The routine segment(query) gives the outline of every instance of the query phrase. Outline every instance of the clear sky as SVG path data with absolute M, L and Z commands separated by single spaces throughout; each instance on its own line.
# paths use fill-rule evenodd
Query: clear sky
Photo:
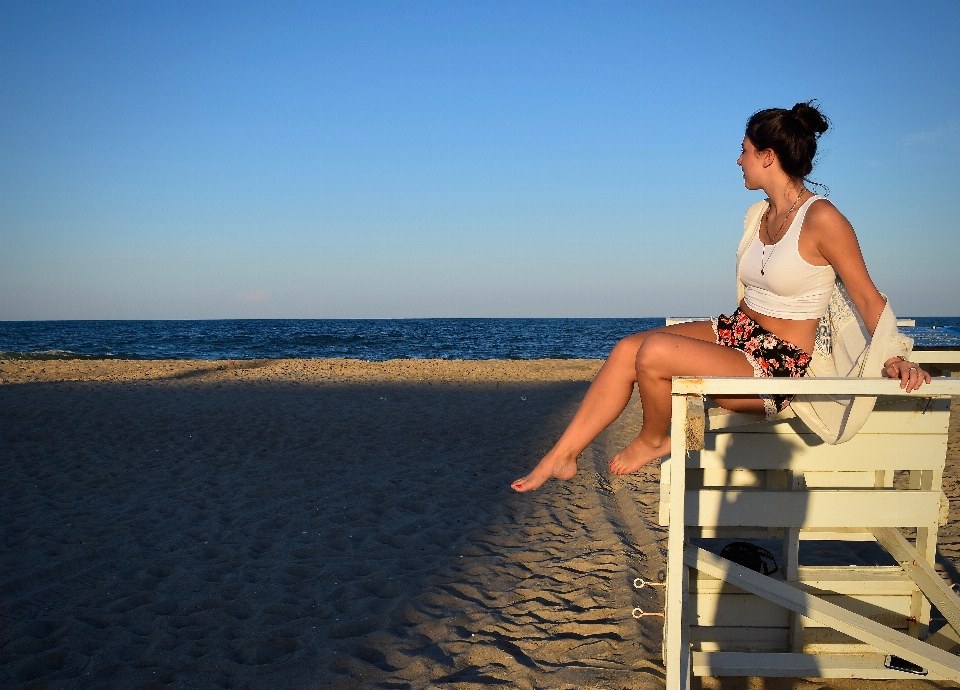
M 744 190 L 736 161 L 746 118 L 757 109 L 817 98 L 835 126 L 821 141 L 821 159 L 812 177 L 830 186 L 831 198 L 857 229 L 871 275 L 901 316 L 960 314 L 960 2 L 534 2 L 363 2 L 41 2 L 0 1 L 0 319 L 111 318 L 646 316 L 715 314 L 735 308 L 734 257 L 745 209 L 761 194 Z

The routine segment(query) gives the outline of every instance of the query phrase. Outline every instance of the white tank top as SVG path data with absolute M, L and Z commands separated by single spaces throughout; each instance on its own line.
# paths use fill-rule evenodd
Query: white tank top
M 764 245 L 759 238 L 759 224 L 750 244 L 742 256 L 739 268 L 740 278 L 745 287 L 744 300 L 746 306 L 761 314 L 777 318 L 793 320 L 820 319 L 826 311 L 834 286 L 836 276 L 832 265 L 818 266 L 807 263 L 800 255 L 798 244 L 804 218 L 808 209 L 813 202 L 824 197 L 815 194 L 800 207 L 787 231 L 775 245 Z

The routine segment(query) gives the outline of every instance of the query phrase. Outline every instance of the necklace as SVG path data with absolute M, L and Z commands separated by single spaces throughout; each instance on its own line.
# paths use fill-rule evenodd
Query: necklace
M 807 190 L 803 187 L 796 200 L 786 214 L 777 233 L 778 238 L 776 242 L 772 242 L 770 256 L 765 253 L 767 245 L 763 245 L 762 252 L 761 276 L 765 275 L 765 266 L 769 261 L 778 245 L 779 240 L 783 238 L 781 235 L 787 220 L 796 207 L 803 195 Z M 769 212 L 770 208 L 768 204 L 767 214 L 765 220 L 765 228 L 767 232 L 768 239 L 772 240 L 773 238 L 769 231 Z

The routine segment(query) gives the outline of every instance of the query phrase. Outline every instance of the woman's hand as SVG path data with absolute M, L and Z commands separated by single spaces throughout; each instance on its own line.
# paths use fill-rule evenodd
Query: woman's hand
M 888 378 L 900 378 L 900 387 L 908 392 L 918 389 L 924 382 L 930 383 L 931 379 L 930 374 L 922 369 L 915 363 L 899 359 L 894 359 L 886 364 L 884 368 L 884 373 Z

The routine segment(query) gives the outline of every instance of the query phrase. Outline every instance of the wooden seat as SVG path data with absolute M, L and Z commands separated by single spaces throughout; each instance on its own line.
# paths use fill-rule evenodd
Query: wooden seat
M 668 689 L 688 687 L 691 674 L 808 677 L 913 678 L 891 655 L 920 666 L 929 679 L 960 680 L 960 658 L 939 648 L 952 645 L 950 627 L 927 642 L 932 602 L 958 633 L 960 629 L 960 601 L 934 570 L 938 526 L 947 523 L 948 502 L 941 490 L 951 395 L 960 395 L 960 380 L 943 377 L 907 395 L 890 379 L 674 378 L 671 458 L 662 464 L 660 522 L 669 528 L 664 650 Z M 705 394 L 744 395 L 762 393 L 879 396 L 873 412 L 861 431 L 848 442 L 834 446 L 823 443 L 789 409 L 772 420 L 703 406 Z M 766 547 L 777 556 L 780 571 L 767 577 L 718 556 L 721 546 L 731 540 L 747 540 Z M 916 352 L 915 358 L 940 372 L 960 367 L 960 352 Z M 836 563 L 800 563 L 800 542 L 829 544 Z

